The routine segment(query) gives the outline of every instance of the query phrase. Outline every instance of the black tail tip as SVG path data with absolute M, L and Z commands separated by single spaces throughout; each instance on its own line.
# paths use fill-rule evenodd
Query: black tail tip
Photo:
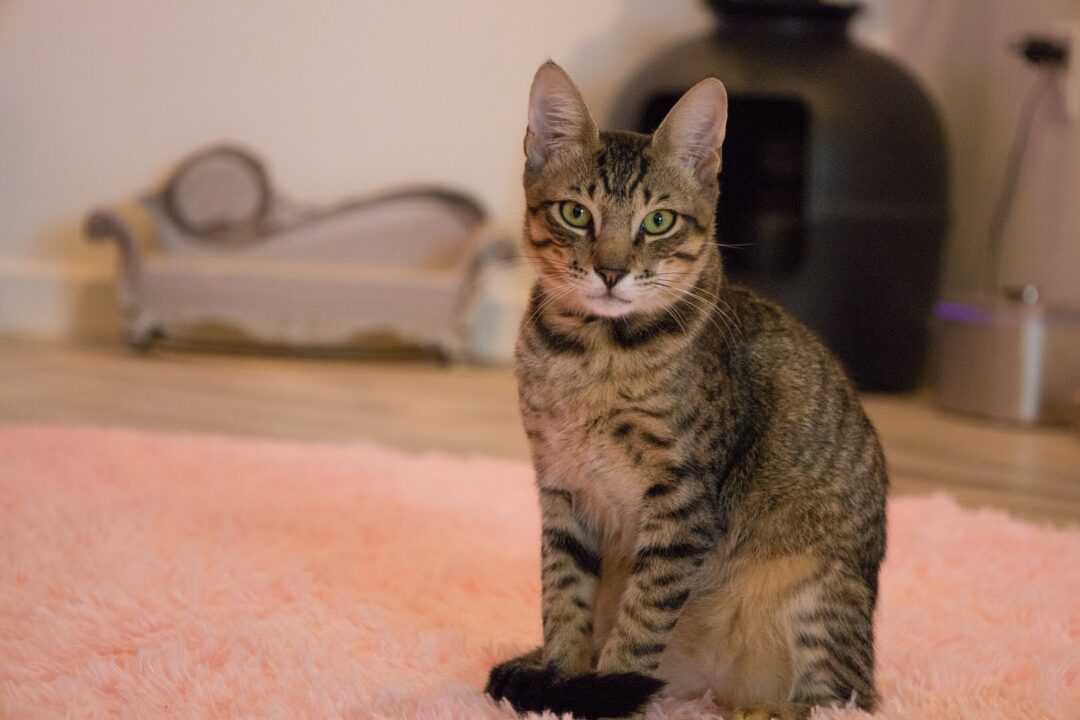
M 578 718 L 591 719 L 625 717 L 643 710 L 655 695 L 663 689 L 665 682 L 644 674 L 633 672 L 606 674 L 593 672 L 570 676 L 560 676 L 552 667 L 540 665 L 529 666 L 505 664 L 492 669 L 485 691 L 497 700 L 506 699 L 518 712 L 539 712 L 549 710 L 557 714 L 570 713 Z

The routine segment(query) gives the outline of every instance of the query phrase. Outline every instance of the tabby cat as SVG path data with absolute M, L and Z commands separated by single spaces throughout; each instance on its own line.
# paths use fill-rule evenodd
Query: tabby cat
M 713 226 L 727 110 L 726 90 L 717 79 L 706 79 L 685 93 L 653 135 L 598 131 L 574 83 L 560 67 L 549 62 L 538 69 L 531 89 L 524 180 L 527 199 L 524 247 L 539 272 L 516 351 L 520 406 L 536 472 L 542 516 L 542 648 L 493 668 L 487 690 L 522 711 L 548 709 L 588 718 L 639 714 L 656 692 L 687 698 L 709 691 L 739 719 L 806 718 L 814 705 L 849 704 L 868 709 L 875 705 L 873 615 L 885 542 L 886 468 L 878 439 L 842 369 L 815 336 L 775 305 L 725 280 Z

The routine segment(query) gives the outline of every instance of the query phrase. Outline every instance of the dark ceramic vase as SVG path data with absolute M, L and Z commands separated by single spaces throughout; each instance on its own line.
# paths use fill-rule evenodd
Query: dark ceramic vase
M 730 102 L 729 125 L 725 142 L 717 227 L 728 275 L 777 301 L 818 333 L 843 362 L 863 390 L 904 392 L 920 382 L 947 221 L 947 158 L 942 128 L 933 104 L 918 83 L 897 64 L 850 41 L 847 25 L 859 7 L 804 0 L 713 0 L 720 24 L 712 33 L 670 49 L 641 68 L 618 97 L 612 119 L 614 127 L 651 132 L 681 93 L 706 76 L 718 77 L 727 85 Z

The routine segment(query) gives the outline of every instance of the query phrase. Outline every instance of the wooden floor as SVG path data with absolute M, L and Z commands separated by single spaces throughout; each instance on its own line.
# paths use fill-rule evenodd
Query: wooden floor
M 514 381 L 508 369 L 449 368 L 430 361 L 399 362 L 285 358 L 164 351 L 136 357 L 115 346 L 0 338 L 0 423 L 96 423 L 156 430 L 206 432 L 288 439 L 338 441 L 369 438 L 404 449 L 476 453 L 527 459 L 526 446 L 517 413 Z M 896 493 L 950 492 L 966 504 L 997 506 L 1024 517 L 1060 523 L 1080 522 L 1080 439 L 1068 430 L 1030 430 L 947 415 L 933 408 L 927 398 L 870 396 L 864 401 L 883 438 Z

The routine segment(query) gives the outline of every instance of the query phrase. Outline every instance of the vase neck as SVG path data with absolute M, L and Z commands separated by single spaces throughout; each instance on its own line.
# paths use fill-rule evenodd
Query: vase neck
M 812 0 L 711 0 L 710 4 L 718 17 L 721 29 L 733 31 L 736 35 L 774 35 L 793 40 L 808 39 L 822 42 L 847 40 L 849 22 L 862 7 L 858 5 L 840 5 Z

